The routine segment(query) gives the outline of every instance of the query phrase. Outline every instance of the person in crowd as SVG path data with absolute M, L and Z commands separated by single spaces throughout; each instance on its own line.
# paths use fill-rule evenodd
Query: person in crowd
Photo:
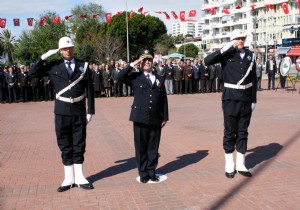
M 104 70 L 102 75 L 103 79 L 103 85 L 106 98 L 107 97 L 111 97 L 112 83 L 111 72 L 109 68 L 109 65 L 105 65 L 105 70 Z
M 18 75 L 18 84 L 20 88 L 20 101 L 23 102 L 27 102 L 28 100 L 28 93 L 29 81 L 28 72 L 26 71 L 26 67 L 23 65 L 21 65 L 20 68 L 20 73 Z
M 208 75 L 208 70 L 203 61 L 202 59 L 200 62 L 200 92 L 202 93 L 206 93 L 207 91 Z
M 208 92 L 213 93 L 217 92 L 216 91 L 216 84 L 217 70 L 215 64 L 211 65 L 208 66 L 209 73 L 208 71 L 209 76 L 209 80 L 208 84 L 209 88 Z
M 257 57 L 256 62 L 256 67 L 257 83 L 257 90 L 260 91 L 262 90 L 261 85 L 262 76 L 263 66 L 259 57 L 258 59 Z
M 195 93 L 199 93 L 200 91 L 200 69 L 199 60 L 197 59 L 194 60 L 193 71 L 193 92 Z
M 47 75 L 43 77 L 43 82 L 44 96 L 44 100 L 46 101 L 50 100 L 49 101 L 53 100 L 54 96 L 53 98 L 53 89 L 51 81 L 49 76 Z
M 269 59 L 266 62 L 266 72 L 268 76 L 268 88 L 270 91 L 271 87 L 274 91 L 275 87 L 275 76 L 277 72 L 277 68 L 276 61 L 273 56 L 274 55 L 269 55 Z
M 166 65 L 164 67 L 164 71 L 163 69 L 165 76 L 165 83 L 166 91 L 168 95 L 174 93 L 173 87 L 174 77 L 174 68 L 172 64 L 172 60 L 170 59 L 168 59 Z
M 3 70 L 4 68 L 1 64 L 0 69 L 0 101 L 1 105 L 3 103 L 5 103 L 4 98 L 4 84 L 6 83 L 5 74 Z
M 118 74 L 118 78 L 132 87 L 134 92 L 134 99 L 131 110 L 130 121 L 133 121 L 134 138 L 135 150 L 135 154 L 141 183 L 146 183 L 150 180 L 154 182 L 159 182 L 159 178 L 156 174 L 156 168 L 158 164 L 158 159 L 159 155 L 158 151 L 161 135 L 161 130 L 166 124 L 169 118 L 167 96 L 165 87 L 164 78 L 156 74 L 153 74 L 153 56 L 147 52 L 141 56 Z M 136 64 L 141 64 L 141 71 L 132 73 L 132 69 Z
M 186 61 L 186 65 L 184 66 L 184 70 L 183 75 L 184 73 L 184 78 L 185 94 L 191 94 L 192 92 L 193 73 L 193 67 L 192 67 L 190 59 L 187 59 Z
M 17 84 L 17 76 L 13 70 L 13 68 L 12 66 L 8 68 L 8 74 L 6 76 L 6 81 L 8 88 L 8 99 L 9 103 L 15 102 L 15 103 L 19 102 L 17 100 L 17 92 L 16 88 Z
M 164 66 L 162 62 L 162 61 L 159 60 L 156 66 L 155 67 L 156 74 L 161 76 L 164 77 L 165 77 Z
M 83 168 L 84 156 L 86 145 L 86 137 L 87 125 L 92 119 L 92 115 L 95 114 L 93 84 L 91 71 L 88 66 L 88 62 L 81 61 L 74 57 L 74 47 L 73 40 L 68 37 L 61 37 L 58 43 L 58 49 L 50 50 L 46 53 L 42 55 L 40 59 L 34 64 L 29 73 L 33 78 L 38 77 L 42 77 L 45 75 L 49 75 L 56 93 L 56 97 L 54 109 L 55 117 L 55 128 L 58 147 L 60 148 L 62 161 L 64 167 L 65 177 L 63 182 L 57 190 L 59 192 L 63 192 L 70 189 L 75 186 L 79 187 L 83 189 L 90 190 L 94 188 L 92 184 L 83 176 Z M 45 64 L 45 62 L 49 57 L 58 52 L 58 50 L 62 58 L 57 60 L 53 60 Z M 87 110 L 86 107 L 86 101 L 87 103 Z
M 117 63 L 116 62 L 115 67 L 112 71 L 112 72 L 111 76 L 112 74 L 113 86 L 113 94 L 115 97 L 119 97 L 122 96 L 122 92 L 123 84 L 118 80 L 117 76 L 120 71 L 120 65 L 121 64 Z
M 177 65 L 174 66 L 174 76 L 175 88 L 176 94 L 182 94 L 183 92 L 183 82 L 184 78 L 183 73 L 183 61 L 179 59 L 177 61 Z
M 95 64 L 93 64 L 92 67 L 92 75 L 94 91 L 95 98 L 97 98 L 101 97 L 101 86 L 102 84 L 101 79 L 102 75 L 99 69 L 99 66 Z
M 205 64 L 209 66 L 220 62 L 223 70 L 224 85 L 222 99 L 222 105 L 224 120 L 224 129 L 223 148 L 225 152 L 225 176 L 228 178 L 234 178 L 236 172 L 247 177 L 251 177 L 252 175 L 245 165 L 245 154 L 247 150 L 248 138 L 248 126 L 257 101 L 257 82 L 256 71 L 255 56 L 252 52 L 245 48 L 245 42 L 246 36 L 243 30 L 235 29 L 231 33 L 230 38 L 230 42 L 224 44 L 222 48 L 207 56 L 204 60 Z M 233 153 L 236 149 L 236 165 L 234 162 Z

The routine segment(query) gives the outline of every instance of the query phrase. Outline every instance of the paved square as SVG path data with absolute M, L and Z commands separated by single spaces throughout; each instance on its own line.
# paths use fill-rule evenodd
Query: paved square
M 133 133 L 133 124 L 128 121 L 132 97 L 112 98 L 96 98 L 96 114 L 88 128 L 87 145 L 84 165 L 84 174 L 96 189 L 90 191 L 74 188 L 63 193 L 55 192 L 63 179 L 63 167 L 55 136 L 54 125 L 53 102 L 36 102 L 0 105 L 0 209 L 6 210 L 21 209 L 66 209 L 70 210 L 85 209 L 197 209 L 299 209 L 300 187 L 300 96 L 298 92 L 300 86 L 298 82 L 296 91 L 292 92 L 283 89 L 258 91 L 258 102 L 254 112 L 249 130 L 249 139 L 246 163 L 253 175 L 250 179 L 237 174 L 231 181 L 224 176 L 224 153 L 222 148 L 223 122 L 221 107 L 220 93 L 179 95 L 168 96 L 170 119 L 162 133 L 159 164 L 157 173 L 167 175 L 168 179 L 160 184 L 141 184 L 136 181 L 137 173 L 134 156 Z M 262 87 L 266 87 L 265 80 Z

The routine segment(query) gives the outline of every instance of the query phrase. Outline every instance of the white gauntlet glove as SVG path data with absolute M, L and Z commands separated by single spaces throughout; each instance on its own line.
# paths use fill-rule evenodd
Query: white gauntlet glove
M 252 103 L 251 105 L 252 113 L 254 111 L 256 104 L 257 103 Z
M 41 56 L 42 61 L 43 60 L 47 60 L 46 59 L 59 51 L 59 49 L 52 49 L 54 50 L 50 50 L 46 53 Z
M 87 125 L 90 121 L 91 123 L 92 118 L 92 114 L 87 114 L 86 117 L 87 123 L 86 121 Z
M 231 48 L 232 46 L 235 47 L 234 42 L 235 44 L 235 40 L 232 41 L 227 43 L 221 48 L 221 54 L 223 54 Z

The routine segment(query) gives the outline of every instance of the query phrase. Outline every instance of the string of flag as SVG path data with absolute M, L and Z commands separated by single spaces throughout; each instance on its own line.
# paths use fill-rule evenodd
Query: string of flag
M 188 18 L 193 18 L 197 16 L 197 11 L 195 10 L 191 10 L 187 13 L 187 15 L 185 11 L 179 11 L 179 17 L 175 11 L 170 11 L 170 12 L 172 16 L 175 20 L 180 19 L 180 21 L 186 21 L 186 16 L 188 16 Z M 43 26 L 45 25 L 47 21 L 46 17 L 42 17 L 38 20 L 37 20 L 33 18 L 27 18 L 27 25 L 29 26 L 33 26 L 33 21 L 39 22 L 40 25 Z M 129 18 L 132 19 L 134 14 L 141 14 L 145 16 L 149 14 L 149 12 L 147 11 L 142 11 L 145 9 L 142 7 L 138 9 L 137 13 L 133 11 L 132 10 L 129 14 Z M 231 14 L 232 11 L 237 10 L 243 8 L 241 5 L 237 5 L 233 10 L 228 8 L 224 8 L 223 11 L 224 14 Z M 285 2 L 280 4 L 280 5 L 284 12 L 284 14 L 289 14 L 289 7 L 288 2 Z M 156 11 L 153 13 L 164 15 L 167 20 L 171 20 L 171 17 L 168 12 L 162 11 Z M 0 28 L 5 28 L 8 18 L 0 18 Z M 217 7 L 209 7 L 211 8 L 206 8 L 202 10 L 212 13 L 210 14 L 214 14 L 216 13 Z M 54 16 L 52 20 L 54 24 L 60 24 L 61 22 L 61 17 L 59 16 Z M 105 18 L 107 23 L 111 22 L 112 18 L 112 13 L 105 13 Z M 21 26 L 20 25 L 20 18 L 13 18 L 13 23 L 15 27 Z M 275 5 L 271 4 L 265 4 L 265 7 L 275 12 Z M 80 18 L 84 19 L 88 17 L 88 15 L 86 14 L 80 14 Z M 67 21 L 75 15 L 68 15 L 70 16 L 66 16 L 63 18 Z M 256 4 L 251 4 L 253 5 L 250 5 L 251 10 L 255 10 Z M 92 14 L 91 18 L 98 18 L 96 17 L 100 14 Z M 124 11 L 120 11 L 116 13 L 119 17 Z M 300 11 L 300 0 L 298 0 L 299 2 L 299 13 Z

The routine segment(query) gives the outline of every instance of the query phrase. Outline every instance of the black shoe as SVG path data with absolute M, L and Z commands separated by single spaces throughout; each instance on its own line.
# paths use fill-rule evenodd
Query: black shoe
M 236 170 L 234 170 L 234 171 L 230 173 L 226 172 L 225 173 L 226 177 L 231 179 L 234 178 L 235 174 L 236 174 Z
M 143 183 L 147 183 L 149 180 L 150 179 L 149 176 L 145 176 L 147 177 L 140 177 L 140 182 Z
M 252 174 L 248 171 L 238 171 L 238 173 L 246 177 L 252 177 Z
M 94 189 L 93 185 L 90 183 L 86 183 L 88 184 L 76 184 L 76 186 L 83 189 L 88 190 Z
M 76 184 L 71 184 L 73 185 L 61 186 L 57 189 L 57 192 L 63 192 L 68 190 L 76 186 L 74 185 Z
M 159 177 L 155 175 L 151 177 L 150 176 L 150 180 L 154 182 L 159 182 Z

